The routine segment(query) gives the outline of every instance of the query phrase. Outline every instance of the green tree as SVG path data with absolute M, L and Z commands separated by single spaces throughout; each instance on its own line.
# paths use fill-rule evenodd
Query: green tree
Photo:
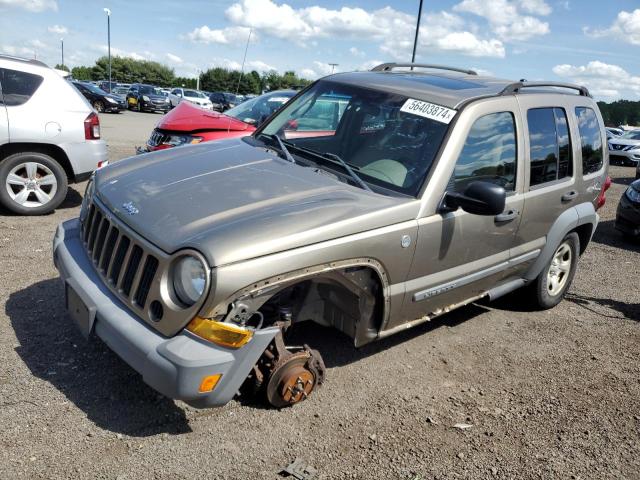
M 138 60 L 126 57 L 120 57 L 116 56 L 111 58 L 111 76 L 112 80 L 117 82 L 132 83 L 138 82 L 151 84 L 165 87 L 173 85 L 175 77 L 174 70 L 157 62 L 145 60 Z M 92 77 L 95 79 L 108 79 L 108 57 L 104 56 L 97 60 L 95 65 L 92 68 Z
M 79 67 L 74 67 L 71 71 L 72 76 L 74 79 L 87 81 L 89 80 L 93 80 L 91 67 L 81 66 L 77 66 Z
M 54 68 L 60 70 L 67 71 L 65 72 L 70 72 L 70 70 L 66 65 L 60 64 L 56 64 Z

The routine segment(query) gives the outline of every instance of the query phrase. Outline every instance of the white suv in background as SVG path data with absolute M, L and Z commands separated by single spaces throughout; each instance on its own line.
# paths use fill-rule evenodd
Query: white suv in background
M 0 55 L 0 205 L 15 213 L 26 215 L 37 215 L 52 212 L 66 197 L 68 184 L 87 180 L 93 171 L 107 163 L 107 145 L 101 138 L 99 117 L 83 96 L 54 70 L 39 61 Z
M 172 108 L 177 106 L 183 99 L 201 107 L 209 110 L 213 109 L 213 105 L 210 99 L 203 93 L 199 91 L 191 89 L 175 88 L 171 90 L 168 96 Z

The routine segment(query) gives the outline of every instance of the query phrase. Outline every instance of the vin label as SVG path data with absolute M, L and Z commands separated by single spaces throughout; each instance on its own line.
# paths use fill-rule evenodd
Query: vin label
M 457 112 L 456 111 L 445 107 L 422 101 L 414 99 L 408 99 L 401 108 L 400 111 L 424 117 L 436 121 L 447 124 L 449 124 Z

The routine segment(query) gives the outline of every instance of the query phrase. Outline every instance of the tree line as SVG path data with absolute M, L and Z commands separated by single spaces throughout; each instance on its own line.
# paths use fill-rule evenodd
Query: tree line
M 288 71 L 281 74 L 273 70 L 260 73 L 254 70 L 243 74 L 239 71 L 218 67 L 206 70 L 200 74 L 200 89 L 208 91 L 226 91 L 243 94 L 259 94 L 265 90 L 272 90 L 304 86 L 311 82 L 302 78 L 293 71 Z M 111 58 L 112 81 L 123 83 L 144 83 L 164 87 L 175 87 L 196 88 L 198 79 L 176 76 L 173 69 L 158 62 L 116 56 Z M 97 60 L 93 66 L 79 66 L 72 68 L 70 72 L 74 79 L 86 81 L 108 80 L 108 56 L 103 56 Z M 56 65 L 56 68 L 69 71 L 65 65 Z
M 598 105 L 602 114 L 606 126 L 616 127 L 620 125 L 640 126 L 640 101 L 619 100 L 611 103 L 598 102 Z

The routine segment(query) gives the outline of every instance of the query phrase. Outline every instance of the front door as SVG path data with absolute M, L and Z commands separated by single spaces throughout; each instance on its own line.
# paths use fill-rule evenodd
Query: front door
M 464 142 L 451 173 L 447 173 L 449 180 L 446 190 L 461 192 L 473 181 L 493 182 L 503 187 L 507 194 L 505 211 L 498 216 L 479 216 L 459 210 L 447 213 L 436 213 L 419 219 L 419 229 L 415 256 L 407 282 L 402 322 L 445 311 L 454 305 L 475 298 L 504 278 L 508 273 L 514 239 L 520 223 L 523 201 L 522 189 L 523 177 L 519 167 L 522 163 L 522 154 L 519 149 L 520 119 L 515 98 L 504 98 L 495 102 L 469 109 L 475 113 L 459 126 L 467 132 L 459 136 Z
M 0 145 L 3 145 L 9 142 L 9 129 L 8 118 L 5 104 L 2 92 L 3 69 L 0 69 Z

